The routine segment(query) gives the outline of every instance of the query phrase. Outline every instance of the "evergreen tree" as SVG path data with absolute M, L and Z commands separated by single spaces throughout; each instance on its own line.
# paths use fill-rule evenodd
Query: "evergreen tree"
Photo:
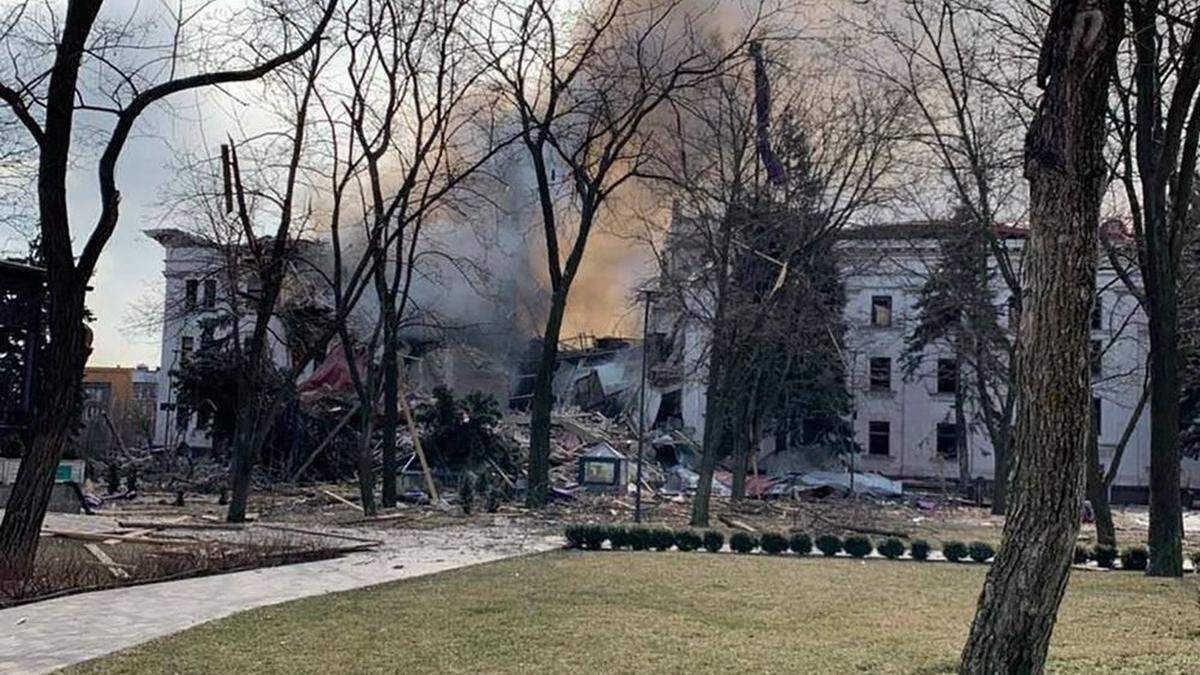
M 952 412 L 956 429 L 956 452 L 962 489 L 971 481 L 967 441 L 970 426 L 982 417 L 992 435 L 993 445 L 998 458 L 1005 454 L 1011 409 L 1008 382 L 1012 344 L 1010 337 L 1001 325 L 988 260 L 987 235 L 963 208 L 938 233 L 938 254 L 919 293 L 916 305 L 916 325 L 906 340 L 902 363 L 906 377 L 913 378 L 933 349 L 948 351 L 954 360 L 955 391 Z M 1003 462 L 997 461 L 997 481 L 1002 480 Z

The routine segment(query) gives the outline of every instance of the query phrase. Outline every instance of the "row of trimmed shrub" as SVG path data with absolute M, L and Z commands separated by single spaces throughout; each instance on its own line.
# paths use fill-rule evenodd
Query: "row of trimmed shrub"
M 760 535 L 739 531 L 729 536 L 729 548 L 735 552 L 745 554 L 758 550 L 774 555 L 790 552 L 800 555 L 808 555 L 815 548 L 826 556 L 834 556 L 843 551 L 853 557 L 862 558 L 877 550 L 883 557 L 896 560 L 908 552 L 913 560 L 926 561 L 932 549 L 927 540 L 914 540 L 909 548 L 899 538 L 888 538 L 874 544 L 867 536 L 854 535 L 843 538 L 828 534 L 819 535 L 815 540 L 803 532 L 786 535 L 770 531 Z M 718 552 L 724 547 L 725 537 L 720 531 L 710 530 L 702 532 L 649 527 L 629 527 L 617 525 L 577 525 L 566 528 L 565 535 L 571 548 L 599 550 L 607 540 L 612 549 L 653 550 L 665 551 L 674 547 L 681 551 L 693 551 L 702 547 L 711 552 Z M 943 555 L 953 563 L 969 558 L 977 562 L 985 562 L 994 556 L 996 550 L 985 542 L 970 542 L 946 541 L 943 546 Z
M 1114 547 L 1105 545 L 1098 545 L 1089 548 L 1082 546 L 1076 546 L 1073 560 L 1074 564 L 1085 564 L 1090 561 L 1095 561 L 1100 568 L 1113 568 L 1115 561 L 1119 559 L 1123 570 L 1140 571 L 1146 570 L 1148 566 L 1149 553 L 1147 548 L 1143 546 L 1136 546 L 1124 548 L 1119 551 Z

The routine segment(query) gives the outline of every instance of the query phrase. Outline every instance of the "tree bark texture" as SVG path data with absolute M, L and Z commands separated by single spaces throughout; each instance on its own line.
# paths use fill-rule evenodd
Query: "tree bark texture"
M 72 246 L 66 187 L 66 180 L 75 106 L 74 99 L 83 50 L 100 7 L 100 2 L 70 2 L 63 18 L 62 31 L 50 77 L 40 149 L 37 185 L 43 249 L 48 274 L 49 318 L 49 340 L 41 367 L 40 384 L 33 416 L 33 441 L 23 459 L 0 525 L 0 581 L 25 578 L 31 571 L 58 464 L 74 424 L 74 412 L 78 406 L 84 367 L 88 356 L 84 306 L 88 275 L 76 270 Z
M 388 326 L 394 326 L 394 311 L 391 318 L 385 313 L 384 345 L 381 363 L 383 371 L 383 403 L 384 407 L 382 421 L 382 503 L 384 507 L 394 507 L 397 503 L 397 484 L 396 475 L 398 471 L 397 443 L 399 394 L 398 367 L 398 347 L 394 327 L 390 331 Z
M 993 451 L 994 465 L 994 475 L 992 489 L 992 501 L 991 514 L 996 515 L 1003 515 L 1006 511 L 1006 504 L 1009 493 L 1009 461 L 1010 451 L 1006 435 L 1003 443 L 994 443 Z
M 959 493 L 966 496 L 969 492 L 971 484 L 970 459 L 968 441 L 968 428 L 966 412 L 966 401 L 965 380 L 962 375 L 964 371 L 964 360 L 962 356 L 962 349 L 960 345 L 955 351 L 955 361 L 956 383 L 954 396 L 955 440 L 955 449 L 959 472 Z
M 1108 497 L 1108 490 L 1101 471 L 1099 459 L 1099 444 L 1097 434 L 1094 427 L 1088 438 L 1088 452 L 1085 483 L 1087 499 L 1091 503 L 1094 516 L 1097 540 L 1097 544 L 1116 547 L 1115 525 L 1112 516 L 1112 512 Z
M 3 524 L 0 528 L 0 583 L 25 578 L 32 568 L 42 525 L 53 487 L 55 472 L 67 441 L 72 434 L 73 413 L 78 407 L 84 366 L 88 355 L 85 339 L 83 288 L 75 287 L 50 292 L 57 301 L 51 305 L 49 318 L 50 340 L 41 369 L 42 384 L 37 396 L 33 424 L 33 443 L 23 457 L 13 488 L 5 507 Z M 51 278 L 51 286 L 64 283 L 62 279 Z
M 246 366 L 243 370 L 239 387 L 239 404 L 238 417 L 233 438 L 230 471 L 230 499 L 226 520 L 231 523 L 240 523 L 245 521 L 249 496 L 252 470 L 259 457 L 258 449 L 255 440 L 258 417 L 255 402 L 246 400 L 245 392 L 257 390 L 257 385 L 248 382 L 255 379 L 252 375 L 254 371 L 253 366 Z
M 530 436 L 531 440 L 527 498 L 527 506 L 534 508 L 543 506 L 548 502 L 550 490 L 549 479 L 550 439 L 551 415 L 554 402 L 553 381 L 557 363 L 557 354 L 567 297 L 565 289 L 553 292 L 535 379 L 530 419 Z
M 1067 581 L 1079 524 L 1090 422 L 1089 337 L 1087 330 L 1095 280 L 1100 202 L 1105 185 L 1106 166 L 1103 155 L 1107 93 L 1123 28 L 1123 6 L 1120 0 L 1083 4 L 1057 0 L 1053 6 L 1038 69 L 1038 83 L 1045 91 L 1026 138 L 1025 171 L 1030 184 L 1031 232 L 1026 252 L 1027 290 L 1018 345 L 1018 398 L 1012 483 L 1002 544 L 984 584 L 960 665 L 960 673 L 1034 673 L 1043 671 L 1051 635 Z
M 1156 298 L 1151 294 L 1147 294 L 1150 305 L 1149 319 L 1151 376 L 1150 381 L 1150 483 L 1148 540 L 1150 555 L 1147 573 L 1152 576 L 1180 577 L 1183 573 L 1182 539 L 1183 535 L 1182 508 L 1180 489 L 1181 456 L 1179 442 L 1180 388 L 1179 371 L 1181 367 L 1177 328 L 1177 305 L 1173 282 L 1170 289 L 1164 288 L 1159 292 L 1171 298 Z
M 723 350 L 713 349 L 711 354 L 707 376 L 704 429 L 703 433 L 701 461 L 699 466 L 697 487 L 693 499 L 690 524 L 694 527 L 708 527 L 713 478 L 721 449 L 725 441 L 727 425 L 727 405 L 724 403 L 722 381 L 724 377 L 724 361 Z M 721 310 L 718 306 L 718 317 Z
M 748 416 L 747 411 L 749 404 L 747 399 L 738 403 L 738 411 L 735 413 L 730 447 L 733 461 L 731 485 L 731 496 L 734 501 L 746 499 L 746 479 L 749 462 Z M 750 394 L 744 394 L 749 399 Z
M 1173 90 L 1164 93 L 1162 55 L 1159 1 L 1153 0 L 1131 2 L 1131 42 L 1135 59 L 1133 74 L 1136 96 L 1136 154 L 1142 213 L 1139 254 L 1150 340 L 1150 480 L 1149 575 L 1182 576 L 1182 514 L 1180 494 L 1179 406 L 1180 402 L 1178 314 L 1179 246 L 1191 192 L 1187 187 L 1195 169 L 1195 113 L 1184 123 L 1197 83 L 1197 28 L 1191 27 L 1188 41 L 1176 58 Z

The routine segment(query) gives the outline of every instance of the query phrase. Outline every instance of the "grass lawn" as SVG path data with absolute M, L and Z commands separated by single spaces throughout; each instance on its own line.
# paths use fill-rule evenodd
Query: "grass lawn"
M 986 567 L 978 565 L 680 553 L 586 553 L 565 551 L 511 560 L 247 612 L 72 669 L 73 673 L 368 673 L 478 672 L 482 673 L 821 672 L 942 672 L 952 670 L 966 634 Z M 1200 582 L 1150 579 L 1136 573 L 1078 572 L 1073 573 L 1051 649 L 1052 671 L 1079 673 L 1114 672 L 1200 673 Z

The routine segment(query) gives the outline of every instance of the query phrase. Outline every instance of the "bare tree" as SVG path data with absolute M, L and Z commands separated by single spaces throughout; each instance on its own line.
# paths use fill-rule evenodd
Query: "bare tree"
M 1104 152 L 1105 109 L 1123 29 L 1123 4 L 1118 0 L 1082 5 L 1061 1 L 1054 3 L 1041 51 L 1037 81 L 1045 91 L 1026 138 L 1025 155 L 1031 202 L 1031 236 L 1026 250 L 1027 292 L 1017 352 L 1019 407 L 1016 426 L 1016 458 L 1002 544 L 985 581 L 959 670 L 964 673 L 1039 672 L 1043 669 L 1056 616 L 1068 580 L 1072 553 L 1079 527 L 1090 408 L 1088 323 L 1096 275 L 1100 207 L 1106 179 Z
M 295 253 L 295 231 L 304 226 L 293 222 L 297 218 L 296 199 L 310 106 L 316 87 L 322 61 L 320 48 L 313 50 L 298 79 L 301 84 L 291 92 L 295 106 L 295 120 L 286 154 L 282 187 L 278 191 L 276 227 L 269 237 L 261 238 L 247 203 L 247 191 L 235 146 L 229 158 L 235 217 L 243 235 L 244 247 L 249 253 L 257 288 L 249 302 L 248 312 L 254 317 L 246 345 L 240 330 L 234 330 L 233 353 L 239 357 L 237 392 L 237 421 L 233 439 L 230 471 L 231 497 L 226 520 L 236 523 L 244 521 L 250 488 L 251 471 L 278 415 L 283 396 L 264 397 L 263 384 L 264 374 L 269 365 L 271 323 L 276 317 L 276 308 L 288 269 L 288 261 Z M 236 277 L 228 281 L 237 288 L 243 281 Z
M 1153 0 L 1130 3 L 1131 62 L 1122 69 L 1113 110 L 1121 154 L 1114 166 L 1131 211 L 1141 289 L 1130 289 L 1145 303 L 1150 339 L 1150 483 L 1149 574 L 1157 576 L 1182 576 L 1182 510 L 1180 488 L 1180 410 L 1182 359 L 1179 332 L 1181 287 L 1186 274 L 1181 266 L 1183 253 L 1194 232 L 1192 213 L 1200 127 L 1200 111 L 1194 106 L 1200 82 L 1200 31 L 1193 22 L 1200 6 L 1190 2 L 1169 5 Z
M 499 139 L 494 122 L 495 109 L 478 83 L 487 71 L 466 42 L 466 27 L 474 17 L 466 0 L 424 0 L 417 2 L 386 0 L 347 8 L 344 41 L 349 55 L 345 73 L 351 86 L 344 105 L 347 142 L 361 147 L 362 161 L 360 181 L 372 226 L 387 245 L 377 248 L 373 285 L 381 316 L 381 355 L 379 387 L 382 395 L 382 505 L 396 505 L 398 400 L 399 392 L 399 332 L 411 313 L 410 294 L 420 254 L 429 252 L 421 236 L 427 223 L 453 214 L 450 196 L 514 138 Z M 365 409 L 376 394 L 363 390 Z
M 121 63 L 146 46 L 123 34 L 121 24 L 96 23 L 104 3 L 72 0 L 61 17 L 48 10 L 29 13 L 28 30 L 55 36 L 56 45 L 49 65 L 35 66 L 33 72 L 5 72 L 0 98 L 37 144 L 40 242 L 48 273 L 50 340 L 42 366 L 43 376 L 33 423 L 35 442 L 24 458 L 0 527 L 0 578 L 23 577 L 31 569 L 56 467 L 70 431 L 72 417 L 61 412 L 75 409 L 89 347 L 83 327 L 85 297 L 97 262 L 118 223 L 120 195 L 115 171 L 126 141 L 143 112 L 172 95 L 201 88 L 254 80 L 304 55 L 318 43 L 337 1 L 329 1 L 312 29 L 300 26 L 305 14 L 294 8 L 274 13 L 280 29 L 274 37 L 283 48 L 277 56 L 261 57 L 263 33 L 251 30 L 244 37 L 255 42 L 248 58 L 231 49 L 224 63 L 188 75 L 187 50 L 177 49 L 190 15 L 178 13 L 176 39 L 165 55 L 151 57 L 157 68 Z M 100 189 L 100 212 L 78 257 L 73 249 L 66 178 L 71 159 L 72 129 L 78 112 L 85 111 L 111 115 L 113 122 L 102 143 L 103 150 L 96 165 Z M 110 103 L 96 106 L 79 77 L 83 65 L 103 71 L 111 69 L 117 84 L 106 91 Z
M 568 10 L 565 2 L 535 0 L 498 8 L 486 26 L 488 33 L 481 47 L 491 68 L 496 86 L 516 112 L 517 133 L 533 167 L 546 255 L 550 298 L 533 390 L 528 505 L 543 506 L 549 495 L 550 422 L 553 403 L 552 382 L 567 299 L 587 248 L 589 237 L 612 195 L 638 176 L 655 152 L 654 116 L 671 97 L 714 76 L 737 60 L 768 9 L 762 6 L 728 37 L 702 35 L 699 30 L 710 10 L 694 13 L 680 0 L 643 3 L 617 1 Z
M 844 365 L 836 353 L 841 349 L 841 270 L 834 263 L 834 246 L 841 232 L 854 218 L 885 202 L 891 192 L 884 180 L 898 158 L 892 153 L 904 122 L 897 97 L 850 87 L 817 64 L 806 70 L 786 53 L 791 44 L 779 42 L 771 63 L 774 82 L 768 87 L 764 50 L 753 49 L 756 58 L 672 99 L 672 125 L 657 163 L 651 169 L 674 204 L 671 230 L 659 257 L 660 316 L 673 316 L 682 345 L 683 377 L 703 381 L 706 391 L 702 457 L 691 519 L 695 526 L 708 524 L 713 473 L 720 458 L 732 451 L 735 495 L 744 493 L 747 460 L 763 433 L 773 425 L 777 444 L 793 442 L 848 446 L 849 418 Z M 789 393 L 804 398 L 803 404 L 789 400 Z M 821 384 L 805 390 L 804 379 Z
M 988 293 L 992 273 L 1001 280 L 1009 316 L 1019 316 L 1022 308 L 1021 255 L 1001 232 L 1003 220 L 1020 218 L 1025 212 L 1025 198 L 1020 181 L 1021 133 L 1035 109 L 1028 41 L 1013 38 L 1031 32 L 1028 14 L 998 5 L 981 6 L 968 0 L 919 0 L 906 4 L 898 17 L 874 8 L 865 21 L 850 21 L 878 38 L 859 59 L 865 72 L 906 94 L 918 123 L 910 140 L 914 152 L 909 160 L 919 174 L 932 170 L 932 184 L 920 183 L 919 207 L 943 190 L 958 213 L 956 223 L 971 230 L 982 247 L 976 290 Z M 1016 407 L 1015 330 L 996 332 L 982 304 L 973 313 L 980 321 L 963 321 L 955 329 L 954 357 L 966 366 L 963 382 L 969 382 L 969 404 L 976 409 L 991 442 L 995 468 L 992 513 L 1003 513 L 1011 451 L 1013 415 Z

